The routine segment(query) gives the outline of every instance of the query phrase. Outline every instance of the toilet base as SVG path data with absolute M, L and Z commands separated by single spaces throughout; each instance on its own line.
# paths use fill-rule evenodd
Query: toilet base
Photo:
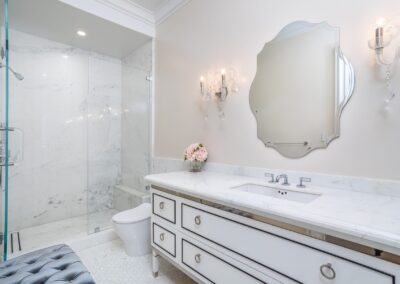
M 149 217 L 139 222 L 131 223 L 119 223 L 113 222 L 114 229 L 122 241 L 126 252 L 128 256 L 135 257 L 146 255 L 151 253 L 151 244 L 150 221 L 150 215 Z

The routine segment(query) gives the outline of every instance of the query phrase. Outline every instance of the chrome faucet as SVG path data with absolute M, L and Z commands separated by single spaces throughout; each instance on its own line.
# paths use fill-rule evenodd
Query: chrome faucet
M 288 176 L 285 174 L 280 174 L 282 175 L 278 175 L 276 178 L 276 180 L 277 184 L 280 180 L 281 179 L 283 178 L 284 180 L 285 181 L 281 184 L 286 186 L 290 185 L 288 181 Z
M 299 184 L 297 184 L 298 189 L 299 188 L 305 188 L 306 186 L 305 187 L 304 182 L 311 182 L 311 178 L 305 177 L 300 177 L 299 182 Z
M 270 179 L 269 183 L 276 183 L 274 176 L 274 174 L 270 173 L 265 173 L 265 177 L 270 177 Z

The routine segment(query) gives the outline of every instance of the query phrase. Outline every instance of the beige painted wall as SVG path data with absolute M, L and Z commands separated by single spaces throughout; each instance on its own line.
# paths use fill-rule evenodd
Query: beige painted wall
M 181 158 L 184 147 L 193 142 L 203 142 L 209 150 L 211 162 L 284 169 L 400 180 L 400 98 L 399 96 L 386 112 L 383 107 L 385 87 L 374 64 L 373 52 L 367 47 L 367 41 L 373 34 L 376 19 L 381 16 L 389 17 L 400 10 L 399 0 L 302 0 L 193 0 L 159 26 L 156 39 L 154 156 L 159 157 Z M 297 20 L 306 20 L 312 22 L 326 21 L 332 25 L 341 27 L 341 48 L 356 70 L 356 88 L 353 96 L 343 113 L 341 123 L 341 137 L 331 143 L 327 149 L 315 151 L 303 158 L 294 160 L 283 157 L 273 149 L 266 148 L 256 135 L 256 122 L 250 110 L 248 99 L 249 88 L 256 71 L 256 57 L 265 43 L 273 38 L 284 25 Z M 219 118 L 215 103 L 208 106 L 209 116 L 205 120 L 199 93 L 199 77 L 207 71 L 229 66 L 237 68 L 245 79 L 240 85 L 240 92 L 230 95 L 225 106 L 225 119 Z

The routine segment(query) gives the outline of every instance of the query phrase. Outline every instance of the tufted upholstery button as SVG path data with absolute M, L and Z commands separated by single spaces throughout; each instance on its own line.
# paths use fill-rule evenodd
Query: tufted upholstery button
M 12 259 L 0 264 L 0 284 L 60 284 L 64 283 L 85 284 L 95 284 L 93 279 L 76 254 L 66 245 L 59 245 L 32 252 Z

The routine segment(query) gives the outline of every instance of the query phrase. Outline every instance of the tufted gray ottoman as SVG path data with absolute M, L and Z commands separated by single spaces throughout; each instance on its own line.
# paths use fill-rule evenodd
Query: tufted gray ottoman
M 93 279 L 77 255 L 67 245 L 58 245 L 28 253 L 12 259 L 0 264 L 0 284 L 60 284 L 64 283 L 87 284 L 95 284 Z

